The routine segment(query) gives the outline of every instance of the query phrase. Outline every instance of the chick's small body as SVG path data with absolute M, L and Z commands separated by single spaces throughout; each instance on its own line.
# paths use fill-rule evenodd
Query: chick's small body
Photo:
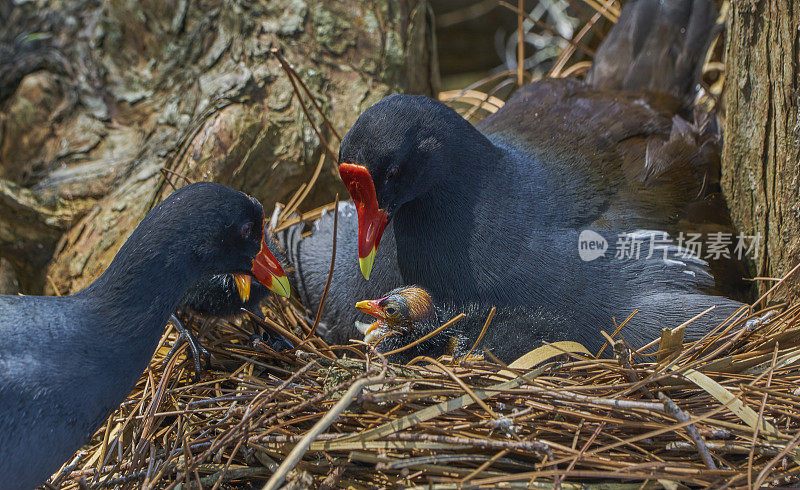
M 437 329 L 460 314 L 465 314 L 462 319 L 428 339 L 410 348 L 394 354 L 390 358 L 391 362 L 406 363 L 418 356 L 438 357 L 444 355 L 459 357 L 467 355 L 479 337 L 493 307 L 474 304 L 460 307 L 450 304 L 434 304 L 433 299 L 417 300 L 425 296 L 404 294 L 410 287 L 401 287 L 386 296 L 391 299 L 393 294 L 403 295 L 410 308 L 402 310 L 393 318 L 380 318 L 373 324 L 375 328 L 365 338 L 372 341 L 381 340 L 375 345 L 378 351 L 384 353 L 405 347 Z M 486 349 L 503 362 L 509 363 L 545 342 L 551 342 L 568 339 L 570 332 L 562 316 L 541 308 L 517 307 L 500 307 L 495 309 L 495 313 L 484 335 L 473 354 L 482 355 Z M 415 309 L 429 312 L 419 314 L 413 319 L 409 313 Z M 414 285 L 415 290 L 427 291 Z M 365 331 L 370 327 L 362 327 Z

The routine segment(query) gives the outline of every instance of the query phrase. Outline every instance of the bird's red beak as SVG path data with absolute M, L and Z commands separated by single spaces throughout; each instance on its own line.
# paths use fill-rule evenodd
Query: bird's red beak
M 366 300 L 360 301 L 355 304 L 356 308 L 363 312 L 379 319 L 385 319 L 385 314 L 382 307 L 379 305 L 383 298 L 380 299 L 372 300 Z
M 342 162 L 339 166 L 340 175 L 357 209 L 359 228 L 358 244 L 359 262 L 360 268 L 365 279 L 369 279 L 377 249 L 384 230 L 388 222 L 388 215 L 385 210 L 379 209 L 376 194 L 374 183 L 366 167 L 360 165 Z
M 267 246 L 265 237 L 262 237 L 261 249 L 252 262 L 252 274 L 266 287 L 277 294 L 284 297 L 289 297 L 291 292 L 289 281 L 282 267 Z M 242 294 L 240 288 L 240 295 Z

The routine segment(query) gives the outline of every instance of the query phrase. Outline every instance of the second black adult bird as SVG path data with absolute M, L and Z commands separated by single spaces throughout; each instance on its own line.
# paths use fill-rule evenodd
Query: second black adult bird
M 356 250 L 358 223 L 356 209 L 351 201 L 339 203 L 336 242 L 337 251 L 332 280 L 317 333 L 330 344 L 342 344 L 358 335 L 353 323 L 362 315 L 351 306 L 358 300 L 367 297 L 375 297 L 402 284 L 391 240 L 393 234 L 391 226 L 386 230 L 387 242 L 376 262 L 376 272 L 368 282 L 359 273 Z M 311 234 L 304 237 L 304 225 L 296 225 L 275 233 L 265 230 L 265 239 L 268 246 L 286 269 L 294 290 L 301 301 L 312 312 L 316 312 L 319 307 L 330 270 L 331 248 L 333 240 L 334 214 L 331 210 L 311 224 Z M 228 316 L 237 313 L 242 308 L 252 311 L 267 294 L 267 289 L 254 284 L 249 300 L 243 300 L 236 290 L 234 278 L 229 275 L 220 275 L 200 281 L 191 288 L 181 303 L 181 307 L 186 307 L 203 314 L 215 316 Z
M 674 326 L 711 307 L 718 307 L 691 325 L 687 335 L 695 337 L 728 316 L 739 303 L 707 294 L 715 285 L 704 263 L 675 242 L 665 246 L 666 237 L 650 230 L 668 232 L 675 240 L 681 232 L 728 229 L 724 206 L 716 213 L 719 223 L 699 223 L 698 217 L 715 203 L 711 195 L 718 181 L 718 148 L 699 122 L 688 122 L 696 83 L 717 14 L 710 0 L 631 0 L 596 55 L 593 68 L 585 82 L 567 78 L 541 80 L 522 87 L 499 111 L 474 126 L 444 104 L 422 96 L 394 95 L 382 100 L 363 113 L 345 137 L 340 148 L 340 173 L 357 207 L 359 218 L 358 256 L 364 276 L 369 278 L 386 223 L 393 223 L 397 262 L 404 283 L 425 286 L 437 300 L 457 305 L 542 306 L 563 316 L 578 340 L 602 342 L 598 330 L 639 310 L 629 326 L 657 331 L 663 326 Z M 604 256 L 582 256 L 578 250 L 584 235 L 608 246 Z M 634 253 L 650 235 L 663 246 L 653 252 Z
M 263 209 L 256 200 L 225 186 L 212 183 L 197 183 L 178 190 L 149 212 L 122 247 L 103 275 L 81 292 L 65 297 L 0 296 L 0 475 L 4 475 L 2 489 L 29 490 L 40 485 L 67 460 L 124 400 L 148 364 L 167 320 L 189 287 L 201 278 L 221 273 L 252 274 L 272 287 L 287 280 L 276 260 L 263 244 Z

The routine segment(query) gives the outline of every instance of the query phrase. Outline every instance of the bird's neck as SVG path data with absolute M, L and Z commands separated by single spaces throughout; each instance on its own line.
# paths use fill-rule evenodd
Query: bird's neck
M 397 212 L 395 220 L 406 231 L 431 225 L 426 231 L 431 231 L 445 219 L 449 222 L 467 221 L 469 212 L 477 201 L 481 198 L 481 194 L 498 171 L 502 171 L 504 152 L 474 128 L 470 127 L 469 133 L 449 142 L 447 153 L 441 160 L 447 163 L 447 167 L 439 171 L 435 182 L 428 191 L 402 206 Z
M 484 212 L 478 204 L 496 197 L 492 189 L 493 175 L 502 165 L 503 152 L 478 132 L 478 138 L 453 151 L 453 155 L 448 159 L 452 164 L 449 170 L 440 174 L 441 178 L 424 194 L 400 207 L 393 218 L 397 248 L 398 265 L 406 283 L 418 283 L 430 289 L 434 297 L 448 299 L 447 284 L 453 284 L 454 267 L 463 262 L 468 249 L 476 239 L 469 235 Z
M 553 261 L 550 229 L 556 221 L 558 209 L 550 197 L 555 194 L 535 157 L 523 154 L 511 146 L 501 142 L 494 144 L 481 134 L 476 146 L 468 147 L 458 165 L 453 165 L 452 176 L 435 185 L 424 195 L 405 204 L 396 211 L 394 218 L 398 265 L 406 283 L 417 283 L 430 290 L 436 299 L 461 304 L 480 298 L 491 304 L 515 304 L 523 291 L 507 281 L 516 280 L 515 269 L 497 267 L 524 256 L 527 263 L 521 266 L 531 269 L 536 264 Z
M 150 350 L 148 355 L 152 355 L 152 351 L 161 331 L 180 300 L 191 285 L 199 279 L 201 271 L 197 264 L 191 263 L 191 255 L 167 237 L 161 240 L 158 234 L 140 233 L 141 225 L 126 242 L 103 274 L 87 288 L 76 295 L 97 321 L 94 333 L 108 336 L 111 341 L 116 340 L 129 346 L 141 344 L 144 351 Z

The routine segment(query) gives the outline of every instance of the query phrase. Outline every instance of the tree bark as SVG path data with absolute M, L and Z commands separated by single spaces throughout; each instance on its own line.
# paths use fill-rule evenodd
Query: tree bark
M 798 99 L 800 92 L 800 6 L 793 0 L 738 0 L 733 2 L 727 40 L 727 84 L 724 96 L 725 117 L 722 185 L 736 225 L 745 234 L 761 237 L 757 258 L 751 264 L 753 275 L 781 277 L 800 261 L 800 123 L 798 119 Z M 800 293 L 800 273 L 789 279 L 790 290 Z M 773 284 L 766 281 L 759 286 L 762 292 Z
M 85 287 L 103 271 L 126 238 L 148 210 L 172 190 L 161 171 L 165 168 L 179 186 L 188 181 L 211 180 L 231 185 L 260 199 L 268 213 L 275 201 L 286 202 L 298 187 L 310 179 L 324 148 L 303 112 L 289 79 L 270 50 L 278 47 L 306 84 L 338 133 L 343 134 L 367 107 L 392 92 L 435 94 L 437 81 L 431 14 L 425 0 L 375 0 L 271 0 L 267 2 L 232 0 L 139 2 L 70 0 L 44 0 L 18 3 L 0 0 L 0 139 L 0 255 L 14 264 L 24 292 L 69 293 Z M 335 193 L 346 194 L 329 159 L 303 208 L 331 201 Z M 313 118 L 332 148 L 338 151 L 338 142 L 316 113 Z

